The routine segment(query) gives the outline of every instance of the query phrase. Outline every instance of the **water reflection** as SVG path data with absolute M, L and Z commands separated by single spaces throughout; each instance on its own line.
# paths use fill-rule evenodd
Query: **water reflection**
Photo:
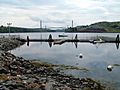
M 52 46 L 52 42 L 48 42 L 50 49 Z
M 27 45 L 28 47 L 30 42 L 28 41 L 27 41 Z
M 76 48 L 78 48 L 78 42 L 74 42 Z
M 116 46 L 118 50 L 119 48 L 119 33 L 116 38 Z
M 119 42 L 114 43 L 116 44 L 116 48 L 119 49 Z
M 95 45 L 96 48 L 99 48 L 100 45 L 105 43 L 99 43 L 95 44 L 92 45 Z M 52 43 L 54 42 L 51 41 L 49 42 L 48 43 L 50 48 L 54 45 L 56 45 Z M 78 43 L 81 43 L 79 42 L 73 42 L 76 48 L 78 48 Z M 116 42 L 115 44 L 117 49 L 119 49 L 119 42 Z M 29 45 L 30 47 L 30 42 L 29 41 L 26 43 L 28 47 Z M 56 44 L 59 45 L 63 45 L 61 44 Z M 41 41 L 41 43 L 42 43 L 42 42 Z M 112 45 L 112 44 L 111 43 L 111 45 Z
M 39 39 L 29 39 L 29 36 L 27 36 L 27 41 L 26 39 L 27 43 L 27 47 L 28 45 L 29 47 L 30 41 L 39 42 L 48 42 L 50 49 L 52 46 L 53 45 L 57 45 L 55 44 L 61 45 L 67 42 L 73 42 L 74 43 L 76 48 L 78 48 L 78 43 L 82 43 L 80 42 L 85 43 L 91 43 L 95 45 L 96 45 L 97 49 L 98 47 L 98 45 L 105 43 L 115 43 L 116 44 L 116 48 L 119 49 L 119 42 L 120 44 L 119 37 L 119 33 L 115 39 L 113 37 L 112 39 L 109 37 L 98 36 L 96 37 L 89 37 L 89 39 L 78 39 L 78 35 L 76 33 L 74 40 L 72 36 L 72 39 L 63 39 L 65 38 L 61 39 L 53 39 L 51 33 L 48 38 L 49 39 L 41 39 L 43 38 Z

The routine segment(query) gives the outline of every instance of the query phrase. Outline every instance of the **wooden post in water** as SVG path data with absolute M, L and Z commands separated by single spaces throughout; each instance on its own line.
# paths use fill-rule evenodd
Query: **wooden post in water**
M 52 39 L 53 41 L 52 36 L 50 33 L 48 41 L 49 39 L 49 42 L 48 43 L 51 48 L 52 46 Z
M 29 46 L 29 36 L 27 36 L 27 46 Z
M 76 41 L 78 37 L 76 33 L 75 39 Z
M 51 41 L 52 39 L 53 41 L 51 33 L 49 36 L 49 40 Z
M 29 36 L 27 36 L 27 41 L 29 41 Z
M 77 40 L 78 40 L 77 37 L 78 39 L 77 33 L 75 37 L 76 42 L 74 42 L 76 48 L 78 47 L 78 43 Z
M 116 42 L 119 42 L 119 33 L 116 38 Z
M 116 46 L 118 50 L 119 48 L 119 33 L 116 38 Z

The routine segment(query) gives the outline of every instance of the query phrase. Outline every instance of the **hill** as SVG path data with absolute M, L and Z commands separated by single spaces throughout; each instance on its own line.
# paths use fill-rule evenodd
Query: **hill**
M 31 32 L 55 32 L 55 30 L 51 30 L 46 28 L 29 28 L 15 27 L 10 27 L 10 33 L 18 33 Z M 0 33 L 8 33 L 9 31 L 9 27 L 1 26 L 0 27 Z
M 83 26 L 79 26 L 71 28 L 71 27 L 65 30 L 67 32 L 97 32 L 95 33 L 99 32 L 97 33 L 101 32 L 99 33 L 104 32 L 114 32 L 112 33 L 116 32 L 120 32 L 120 22 L 97 22 L 99 23 L 95 23 L 90 25 Z
M 98 22 L 90 25 L 82 26 L 71 27 L 66 29 L 65 28 L 65 32 L 84 32 L 99 33 L 107 33 L 105 32 L 110 33 L 120 32 L 120 22 Z M 53 30 L 45 28 L 29 28 L 15 27 L 10 27 L 10 32 L 12 33 L 16 33 L 31 32 L 64 32 L 64 30 Z M 1 26 L 0 27 L 0 33 L 8 33 L 9 31 L 9 27 Z

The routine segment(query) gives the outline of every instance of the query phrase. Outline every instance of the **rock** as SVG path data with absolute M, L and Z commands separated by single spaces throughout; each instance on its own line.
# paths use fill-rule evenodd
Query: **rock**
M 21 63 L 18 61 L 14 61 L 16 60 L 15 58 L 11 64 L 14 65 L 21 66 Z
M 0 67 L 0 74 L 5 74 L 9 73 L 7 69 L 3 67 Z
M 10 65 L 10 69 L 14 71 L 15 71 L 19 68 L 15 65 Z
M 22 75 L 18 75 L 16 76 L 20 78 L 21 76 Z
M 32 74 L 32 71 L 31 70 L 27 70 L 26 73 L 27 74 Z
M 45 88 L 46 86 L 47 85 L 43 83 L 42 85 L 41 83 L 41 88 Z
M 11 90 L 18 89 L 19 87 L 24 88 L 25 88 L 25 85 L 21 83 L 18 83 L 14 81 L 7 81 L 5 85 L 3 86 L 5 86 Z
M 8 87 L 3 86 L 1 88 L 0 86 L 0 90 L 11 90 L 7 88 Z
M 28 83 L 30 83 L 35 81 L 37 79 L 33 78 L 30 78 L 25 81 Z
M 24 75 L 23 75 L 19 78 L 22 80 L 29 80 L 27 79 L 29 78 Z
M 10 75 L 11 73 L 11 76 L 17 76 L 18 73 L 15 71 L 11 71 Z
M 4 80 L 0 80 L 0 85 L 3 85 L 1 84 L 5 81 Z

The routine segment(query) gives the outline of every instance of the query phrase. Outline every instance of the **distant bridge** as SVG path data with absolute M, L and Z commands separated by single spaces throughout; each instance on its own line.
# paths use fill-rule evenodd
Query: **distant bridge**
M 67 28 L 65 27 L 60 27 L 62 26 L 58 27 L 53 26 L 51 27 L 46 27 L 46 28 L 55 30 L 59 29 L 62 30 Z

